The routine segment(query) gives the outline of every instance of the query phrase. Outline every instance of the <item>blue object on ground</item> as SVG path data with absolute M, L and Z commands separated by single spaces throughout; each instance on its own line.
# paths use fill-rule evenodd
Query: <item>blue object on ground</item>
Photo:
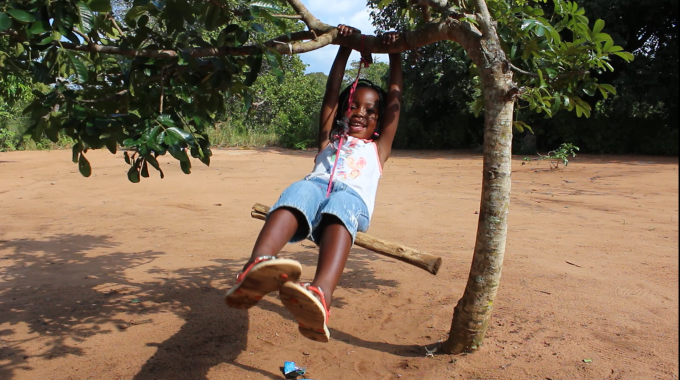
M 300 376 L 303 376 L 306 372 L 306 368 L 301 368 L 296 366 L 294 362 L 286 361 L 281 369 L 286 379 L 296 379 Z

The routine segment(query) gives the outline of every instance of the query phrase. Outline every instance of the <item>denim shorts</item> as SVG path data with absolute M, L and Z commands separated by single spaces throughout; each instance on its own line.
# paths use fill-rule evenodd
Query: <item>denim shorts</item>
M 307 221 L 307 225 L 301 225 L 291 239 L 291 243 L 298 242 L 310 237 L 315 243 L 319 243 L 320 233 L 319 228 L 324 214 L 335 216 L 342 222 L 351 235 L 353 245 L 357 231 L 365 232 L 369 226 L 369 213 L 365 203 L 358 193 L 343 183 L 334 181 L 330 196 L 326 198 L 328 183 L 327 179 L 313 178 L 299 181 L 294 183 L 284 190 L 279 199 L 271 209 L 270 213 L 279 208 L 285 207 L 297 210 L 302 214 Z

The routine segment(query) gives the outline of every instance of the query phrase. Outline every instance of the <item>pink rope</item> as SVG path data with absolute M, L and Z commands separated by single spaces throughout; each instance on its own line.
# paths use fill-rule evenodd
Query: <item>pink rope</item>
M 369 63 L 362 57 L 360 60 L 359 66 L 356 78 L 350 90 L 348 101 L 348 107 L 346 113 L 346 117 L 349 118 L 354 97 L 361 71 L 362 67 L 368 67 Z M 333 179 L 340 156 L 341 149 L 342 147 L 345 134 L 340 136 L 340 137 L 335 160 L 329 181 L 326 194 L 326 198 L 328 198 L 332 190 Z M 363 34 L 361 37 L 361 44 L 360 51 L 363 50 L 364 36 Z

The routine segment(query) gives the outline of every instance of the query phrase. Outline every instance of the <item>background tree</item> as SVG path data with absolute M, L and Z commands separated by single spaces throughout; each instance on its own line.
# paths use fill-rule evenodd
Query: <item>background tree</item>
M 572 112 L 560 112 L 549 118 L 526 109 L 527 103 L 522 103 L 516 113 L 516 120 L 526 123 L 532 130 L 515 131 L 513 149 L 515 153 L 534 154 L 551 150 L 566 142 L 577 144 L 583 153 L 633 153 L 677 155 L 678 105 L 678 3 L 661 0 L 642 3 L 625 0 L 617 1 L 596 0 L 588 2 L 584 15 L 593 20 L 602 19 L 616 44 L 633 53 L 637 59 L 631 63 L 619 58 L 608 61 L 615 71 L 599 69 L 590 74 L 600 82 L 612 84 L 617 91 L 616 95 L 609 94 L 606 100 L 599 91 L 580 94 L 591 108 L 591 117 L 579 116 Z M 481 144 L 482 122 L 473 116 L 479 91 L 471 81 L 475 81 L 475 74 L 469 60 L 459 46 L 445 41 L 405 52 L 410 67 L 405 67 L 405 85 L 408 92 L 422 90 L 422 95 L 437 94 L 436 98 L 427 100 L 429 107 L 415 102 L 423 96 L 408 98 L 415 103 L 406 102 L 397 139 L 398 146 L 404 148 L 473 148 Z M 398 13 L 398 3 L 392 3 L 383 9 L 378 8 L 379 0 L 369 1 L 377 30 L 407 29 L 415 26 Z M 445 86 L 437 86 L 440 77 L 448 79 Z M 415 8 L 411 13 L 419 17 Z M 546 14 L 550 10 L 543 5 Z M 446 106 L 440 108 L 438 101 Z M 435 75 L 427 75 L 431 70 Z
M 614 55 L 628 61 L 633 58 L 603 32 L 604 21 L 590 22 L 576 3 L 562 0 L 530 2 L 524 0 L 487 2 L 480 0 L 450 4 L 442 0 L 416 1 L 417 8 L 403 1 L 382 0 L 378 5 L 396 11 L 408 26 L 400 38 L 385 46 L 378 37 L 338 36 L 337 29 L 316 19 L 298 0 L 288 0 L 288 8 L 271 2 L 239 3 L 222 0 L 211 1 L 173 0 L 162 2 L 134 1 L 124 17 L 113 15 L 110 0 L 91 0 L 86 3 L 73 0 L 33 0 L 0 5 L 0 29 L 9 40 L 8 49 L 2 52 L 4 68 L 52 86 L 48 95 L 38 94 L 28 110 L 37 121 L 30 129 L 35 139 L 45 134 L 54 140 L 62 129 L 77 141 L 72 152 L 82 174 L 89 177 L 91 169 L 85 155 L 88 149 L 107 148 L 114 153 L 121 142 L 134 154 L 125 153 L 130 181 L 135 182 L 148 175 L 147 163 L 160 171 L 156 156 L 170 152 L 187 174 L 192 166 L 187 152 L 208 165 L 210 158 L 209 139 L 206 132 L 218 113 L 226 112 L 225 99 L 234 96 L 243 99 L 245 111 L 253 107 L 254 84 L 264 64 L 282 81 L 282 54 L 303 53 L 333 43 L 378 54 L 413 50 L 443 40 L 455 41 L 465 52 L 471 63 L 470 72 L 479 77 L 480 96 L 475 100 L 474 111 L 484 111 L 484 150 L 482 192 L 476 245 L 466 291 L 455 308 L 450 337 L 443 347 L 449 353 L 475 350 L 483 340 L 498 287 L 505 248 L 510 188 L 512 127 L 523 128 L 513 118 L 515 100 L 521 99 L 530 111 L 552 115 L 563 108 L 587 116 L 592 107 L 580 97 L 582 93 L 614 94 L 614 88 L 591 77 L 591 70 L 613 70 L 609 62 Z M 279 30 L 282 36 L 264 41 L 258 38 L 268 24 Z M 307 26 L 307 31 L 290 31 L 284 19 L 299 19 Z

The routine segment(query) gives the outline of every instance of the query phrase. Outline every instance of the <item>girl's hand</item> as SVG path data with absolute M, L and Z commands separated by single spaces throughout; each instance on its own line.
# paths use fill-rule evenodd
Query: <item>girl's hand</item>
M 381 35 L 381 42 L 386 45 L 389 45 L 394 42 L 401 36 L 401 32 L 387 32 Z
M 340 35 L 343 36 L 348 36 L 354 34 L 361 34 L 361 30 L 343 24 L 339 24 L 337 28 Z M 366 52 L 360 51 L 360 53 L 365 62 L 370 63 L 368 64 L 373 63 L 371 54 Z
M 337 28 L 340 35 L 343 36 L 348 36 L 354 34 L 361 34 L 361 30 L 343 24 L 339 24 Z

